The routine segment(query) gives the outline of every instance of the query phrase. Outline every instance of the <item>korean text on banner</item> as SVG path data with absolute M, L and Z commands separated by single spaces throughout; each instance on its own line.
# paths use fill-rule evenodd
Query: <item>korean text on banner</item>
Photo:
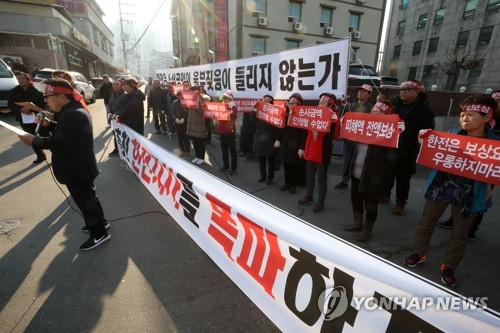
M 224 103 L 212 102 L 204 102 L 203 106 L 204 112 L 204 117 L 206 118 L 215 119 L 221 121 L 229 121 L 230 119 L 229 107 L 228 104 Z
M 305 129 L 313 131 L 324 132 L 329 132 L 330 130 L 332 119 L 331 121 L 332 112 L 333 112 L 330 108 L 326 107 L 314 106 L 293 106 L 290 115 L 288 119 L 288 125 L 294 127 Z
M 430 134 L 424 138 L 417 161 L 421 165 L 431 168 L 472 179 L 489 184 L 500 185 L 500 141 L 435 131 L 430 131 Z
M 226 183 L 168 152 L 124 125 L 113 122 L 119 153 L 140 181 L 176 222 L 240 289 L 284 332 L 433 332 L 494 332 L 500 327 L 500 314 L 488 308 L 482 299 L 470 300 L 409 273 L 404 269 L 350 244 L 270 205 L 265 202 Z
M 238 112 L 245 113 L 254 112 L 253 107 L 257 100 L 253 99 L 235 99 L 234 102 Z
M 257 101 L 254 105 L 256 112 L 256 117 L 261 120 L 279 128 L 285 128 L 285 123 L 286 109 L 272 104 L 266 103 L 263 101 Z
M 401 121 L 398 115 L 389 115 L 354 112 L 347 112 L 342 119 L 341 124 L 341 137 L 348 140 L 369 144 L 389 147 L 394 148 L 398 148 L 398 143 L 400 131 L 397 127 L 398 122 Z
M 192 109 L 197 109 L 198 107 L 199 92 L 189 92 L 185 91 L 181 93 L 180 100 L 181 106 L 185 108 Z

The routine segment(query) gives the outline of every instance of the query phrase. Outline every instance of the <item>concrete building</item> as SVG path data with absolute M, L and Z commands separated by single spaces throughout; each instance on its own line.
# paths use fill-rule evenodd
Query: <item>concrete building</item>
M 0 0 L 0 55 L 22 58 L 29 71 L 33 71 L 35 63 L 41 67 L 60 68 L 80 72 L 88 78 L 101 76 L 106 73 L 113 74 L 118 72 L 113 63 L 114 49 L 113 35 L 109 29 L 102 20 L 103 12 L 95 0 L 69 1 L 61 0 L 27 1 Z
M 437 85 L 438 89 L 458 91 L 461 87 L 465 87 L 467 91 L 483 92 L 488 88 L 498 89 L 500 85 L 500 59 L 498 55 L 500 51 L 500 12 L 500 0 L 459 0 L 455 1 L 445 0 L 412 1 L 407 0 L 394 0 L 392 6 L 390 24 L 381 72 L 386 75 L 397 76 L 400 81 L 408 79 L 417 79 L 429 88 L 433 85 Z
M 321 0 L 206 0 L 202 1 L 182 0 L 172 0 L 171 14 L 172 26 L 172 36 L 174 55 L 180 58 L 181 67 L 215 61 L 223 61 L 279 52 L 288 49 L 298 48 L 350 37 L 352 38 L 351 62 L 376 66 L 386 0 L 349 0 L 343 1 Z

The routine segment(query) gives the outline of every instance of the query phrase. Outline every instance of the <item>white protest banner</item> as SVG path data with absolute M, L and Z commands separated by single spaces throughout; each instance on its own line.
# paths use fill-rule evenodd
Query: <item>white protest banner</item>
M 304 99 L 318 99 L 319 95 L 324 92 L 342 96 L 347 91 L 347 81 L 350 39 L 343 40 L 285 51 L 278 53 L 224 62 L 181 68 L 160 69 L 156 71 L 157 78 L 164 82 L 174 81 L 179 84 L 184 81 L 189 81 L 191 85 L 203 86 L 208 94 L 212 96 L 219 96 L 227 90 L 231 90 L 235 98 L 260 99 L 267 94 L 271 95 L 276 99 L 286 99 L 294 92 L 300 91 Z
M 487 297 L 467 299 L 311 225 L 268 204 L 211 175 L 166 151 L 124 125 L 113 122 L 120 155 L 135 173 L 141 182 L 179 225 L 241 290 L 284 332 L 387 332 L 391 333 L 412 332 L 493 332 L 500 328 L 500 314 L 487 308 Z

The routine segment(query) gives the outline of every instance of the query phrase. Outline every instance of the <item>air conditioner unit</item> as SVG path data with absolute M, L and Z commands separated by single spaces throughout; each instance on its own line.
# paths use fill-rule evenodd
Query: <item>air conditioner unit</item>
M 360 39 L 361 38 L 361 34 L 360 31 L 354 30 L 352 34 L 352 38 L 356 39 Z
M 258 20 L 258 25 L 261 26 L 267 26 L 268 24 L 268 18 L 266 17 L 259 17 Z
M 364 4 L 366 0 L 357 0 L 357 3 L 362 4 Z
M 333 28 L 331 27 L 325 27 L 324 32 L 325 35 L 329 35 L 329 36 L 333 35 Z
M 303 24 L 300 22 L 294 22 L 293 25 L 293 29 L 296 31 L 302 31 L 303 29 Z

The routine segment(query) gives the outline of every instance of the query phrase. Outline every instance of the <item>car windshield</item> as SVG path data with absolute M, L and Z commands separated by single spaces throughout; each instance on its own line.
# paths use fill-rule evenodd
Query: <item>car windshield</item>
M 12 78 L 13 76 L 13 74 L 6 65 L 2 62 L 0 62 L 0 78 Z
M 378 76 L 378 75 L 372 68 L 368 67 L 362 68 L 364 67 L 350 67 L 349 72 L 349 74 L 355 75 L 366 76 Z

